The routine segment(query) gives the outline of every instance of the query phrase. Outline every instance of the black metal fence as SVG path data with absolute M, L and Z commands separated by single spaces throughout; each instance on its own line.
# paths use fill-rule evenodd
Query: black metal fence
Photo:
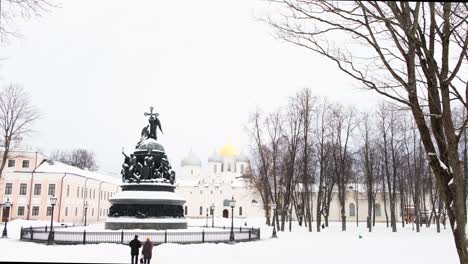
M 127 230 L 115 231 L 110 230 L 100 231 L 68 231 L 63 227 L 54 228 L 52 236 L 55 244 L 86 244 L 109 243 L 128 244 L 137 234 L 142 240 L 149 236 L 153 244 L 172 243 L 186 244 L 195 243 L 217 243 L 230 242 L 231 227 L 223 227 L 207 228 L 200 231 L 168 230 L 152 231 L 140 231 L 136 232 Z M 48 242 L 50 230 L 47 230 L 47 227 L 28 227 L 26 228 L 21 228 L 20 240 L 24 241 L 41 242 Z M 233 228 L 234 238 L 236 242 L 260 240 L 260 228 L 255 228 L 237 227 Z

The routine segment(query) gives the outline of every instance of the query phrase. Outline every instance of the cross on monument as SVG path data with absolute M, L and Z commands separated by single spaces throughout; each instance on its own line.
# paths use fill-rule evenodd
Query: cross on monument
M 154 108 L 151 105 L 150 109 L 150 113 L 145 112 L 144 115 L 146 116 L 150 116 L 149 121 L 148 119 L 149 125 L 149 131 L 147 126 L 146 130 L 145 128 L 144 130 L 148 138 L 152 138 L 156 140 L 157 140 L 157 131 L 158 126 L 161 132 L 162 132 L 161 124 L 159 119 L 157 117 L 160 115 L 157 113 L 153 113 Z
M 150 108 L 150 113 L 145 112 L 144 115 L 144 116 L 148 116 L 149 114 L 150 118 L 153 118 L 154 115 L 156 117 L 160 114 L 156 113 L 153 113 L 153 109 L 154 109 L 152 105 Z

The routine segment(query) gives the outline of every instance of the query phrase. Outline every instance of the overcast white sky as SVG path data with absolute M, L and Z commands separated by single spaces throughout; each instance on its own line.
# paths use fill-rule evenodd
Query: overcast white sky
M 360 90 L 331 63 L 306 50 L 276 39 L 270 27 L 256 19 L 269 13 L 269 5 L 263 1 L 249 0 L 224 1 L 216 0 L 182 1 L 147 1 L 85 0 L 75 1 L 63 0 L 61 8 L 20 25 L 21 37 L 0 48 L 0 56 L 5 59 L 0 62 L 0 84 L 21 83 L 30 93 L 33 101 L 40 109 L 43 116 L 36 124 L 37 133 L 28 139 L 29 144 L 46 154 L 55 149 L 88 148 L 96 152 L 101 171 L 119 173 L 122 161 L 121 148 L 125 147 L 127 153 L 132 151 L 147 120 L 142 114 L 153 105 L 159 114 L 164 134 L 158 136 L 177 172 L 181 160 L 192 147 L 205 165 L 209 155 L 229 141 L 240 149 L 248 150 L 248 138 L 244 130 L 249 114 L 258 106 L 268 111 L 286 102 L 287 97 L 304 87 L 310 87 L 316 95 L 327 95 L 337 102 L 366 105 L 380 98 L 374 92 Z

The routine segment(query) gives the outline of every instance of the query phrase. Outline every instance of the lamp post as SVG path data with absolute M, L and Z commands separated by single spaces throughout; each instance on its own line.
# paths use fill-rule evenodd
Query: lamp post
M 8 196 L 7 199 L 3 206 L 6 208 L 7 213 L 6 218 L 4 215 L 4 228 L 2 234 L 2 238 L 6 238 L 8 237 L 7 230 L 7 223 L 9 219 L 10 211 L 11 201 L 10 203 Z
M 215 207 L 214 203 L 213 203 L 210 208 L 211 209 L 212 221 L 212 227 L 214 227 L 214 211 Z
M 272 203 L 271 206 L 274 215 L 273 216 L 273 229 L 272 238 L 277 238 L 276 225 L 276 221 L 275 223 L 276 217 L 276 205 L 277 207 L 276 203 Z
M 236 204 L 236 199 L 235 201 L 233 196 L 232 199 L 229 203 L 229 204 L 231 208 L 231 229 L 230 238 L 230 242 L 233 243 L 235 242 L 233 226 L 234 225 L 233 222 L 234 208 Z
M 54 196 L 51 196 L 50 199 L 50 203 L 52 207 L 51 214 L 51 221 L 49 234 L 48 238 L 47 245 L 51 245 L 54 244 L 54 240 L 53 225 L 54 205 L 55 207 L 57 200 L 58 199 Z
M 84 217 L 84 226 L 88 225 L 87 224 L 87 215 L 88 203 L 89 202 L 85 201 L 84 208 L 85 212 Z

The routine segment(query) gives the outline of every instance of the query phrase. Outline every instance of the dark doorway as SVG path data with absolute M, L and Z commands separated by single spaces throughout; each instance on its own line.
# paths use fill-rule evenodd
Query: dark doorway
M 229 218 L 229 211 L 226 209 L 224 209 L 223 212 L 223 218 Z

